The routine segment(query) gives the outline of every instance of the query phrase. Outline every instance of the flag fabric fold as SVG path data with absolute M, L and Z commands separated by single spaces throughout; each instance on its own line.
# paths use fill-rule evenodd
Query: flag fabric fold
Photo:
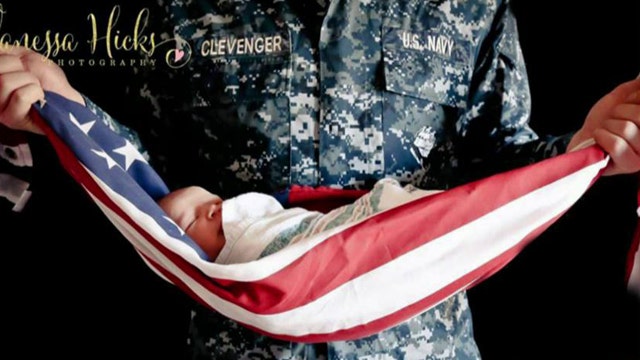
M 353 224 L 344 225 L 318 234 L 261 259 L 244 264 L 220 265 L 206 261 L 202 250 L 163 213 L 155 201 L 168 192 L 167 186 L 134 147 L 103 124 L 89 110 L 54 93 L 46 93 L 46 105 L 35 105 L 32 114 L 41 123 L 63 166 L 132 245 L 151 269 L 192 297 L 214 310 L 265 335 L 302 342 L 319 342 L 360 338 L 380 331 L 427 310 L 458 291 L 464 290 L 501 269 L 531 241 L 570 208 L 598 178 L 609 160 L 599 148 L 593 146 L 484 179 L 401 205 Z

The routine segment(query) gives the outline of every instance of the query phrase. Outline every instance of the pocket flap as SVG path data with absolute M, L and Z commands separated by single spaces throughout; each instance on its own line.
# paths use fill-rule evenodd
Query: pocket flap
M 466 107 L 471 75 L 471 63 L 470 46 L 467 41 L 434 32 L 413 32 L 395 28 L 389 28 L 384 32 L 383 50 L 385 87 L 387 91 L 429 100 L 434 102 L 453 107 Z

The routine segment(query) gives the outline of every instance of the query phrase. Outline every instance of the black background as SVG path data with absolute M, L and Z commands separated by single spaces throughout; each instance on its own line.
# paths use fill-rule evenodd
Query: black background
M 17 351 L 24 356 L 60 355 L 64 358 L 108 358 L 179 359 L 183 351 L 188 315 L 186 297 L 152 273 L 129 246 L 61 170 L 48 167 L 39 177 L 48 181 L 34 183 L 40 190 L 25 215 L 0 222 L 2 227 L 13 229 L 2 242 L 8 245 L 3 269 L 6 278 L 2 313 L 3 329 L 11 335 L 3 337 L 3 351 Z M 584 198 L 501 272 L 470 291 L 477 340 L 485 359 L 542 359 L 573 358 L 640 359 L 639 302 L 625 294 L 623 280 L 625 259 L 633 227 L 637 178 L 630 176 L 600 179 Z M 565 1 L 549 6 L 533 1 L 515 0 L 513 4 L 529 74 L 533 100 L 532 127 L 541 134 L 561 134 L 578 128 L 592 104 L 615 86 L 640 74 L 639 1 L 614 0 L 594 5 Z M 87 15 L 92 12 L 104 23 L 115 1 L 81 5 L 69 0 L 41 3 L 0 0 L 6 12 L 0 33 L 20 34 L 25 32 L 41 34 L 46 30 L 74 33 L 83 42 L 90 36 Z M 126 112 L 117 99 L 132 74 L 130 67 L 63 67 L 71 83 L 116 117 Z M 131 33 L 133 19 L 144 3 L 122 5 L 120 26 Z M 79 217 L 93 231 L 77 231 L 71 221 Z M 72 57 L 90 57 L 86 44 L 82 43 Z M 57 161 L 51 156 L 40 161 Z

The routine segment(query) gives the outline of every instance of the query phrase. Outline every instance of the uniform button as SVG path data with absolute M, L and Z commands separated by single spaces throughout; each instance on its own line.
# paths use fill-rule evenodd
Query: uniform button
M 340 124 L 336 122 L 330 124 L 329 129 L 330 134 L 334 136 L 338 136 L 342 135 L 342 128 Z

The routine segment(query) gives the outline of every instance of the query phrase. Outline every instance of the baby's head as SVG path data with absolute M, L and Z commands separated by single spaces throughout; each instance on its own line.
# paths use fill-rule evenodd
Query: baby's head
M 175 190 L 157 202 L 170 218 L 175 221 L 178 226 L 183 229 L 188 236 L 197 243 L 208 256 L 210 261 L 215 261 L 226 241 L 223 231 L 222 222 L 222 199 L 218 196 L 209 192 L 203 188 L 195 186 L 191 186 Z

